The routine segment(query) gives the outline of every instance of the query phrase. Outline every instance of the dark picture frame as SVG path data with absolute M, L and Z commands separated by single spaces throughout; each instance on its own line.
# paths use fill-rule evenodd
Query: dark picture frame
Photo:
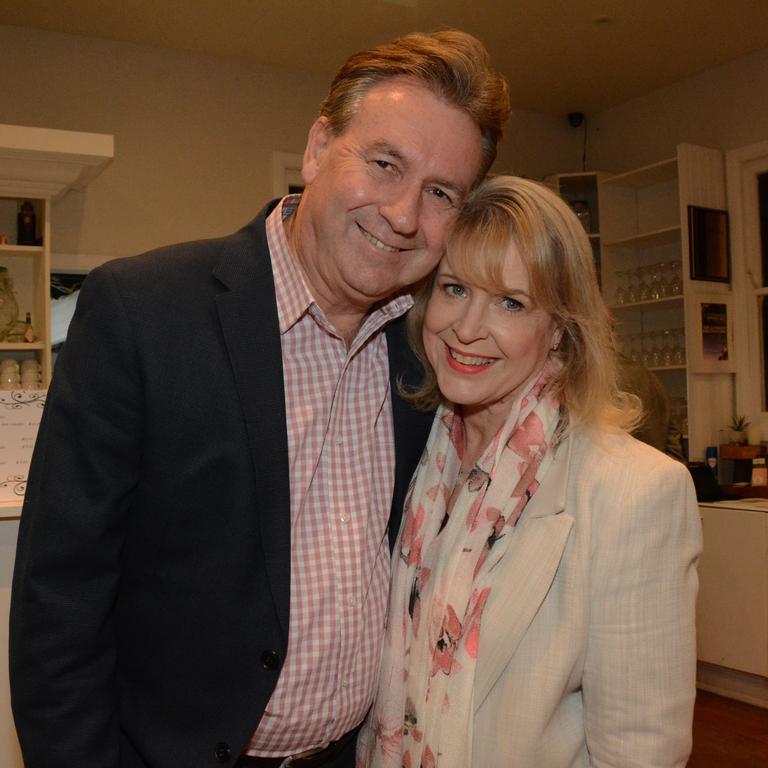
M 703 294 L 697 293 L 692 303 L 693 317 L 693 345 L 688 351 L 688 367 L 692 373 L 726 373 L 735 371 L 733 325 L 733 303 L 730 295 L 723 293 L 711 293 Z
M 730 283 L 730 259 L 728 211 L 688 205 L 688 216 L 690 271 L 690 280 Z

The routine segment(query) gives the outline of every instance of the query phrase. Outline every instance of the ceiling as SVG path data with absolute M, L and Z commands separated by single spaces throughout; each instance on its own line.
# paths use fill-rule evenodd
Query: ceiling
M 762 0 L 498 0 L 289 0 L 45 0 L 0 0 L 0 23 L 140 43 L 250 60 L 254 62 L 332 73 L 349 53 L 411 31 L 453 27 L 471 32 L 485 41 L 497 66 L 510 81 L 513 108 L 555 114 L 579 111 L 591 114 L 757 50 L 768 48 L 768 2 Z

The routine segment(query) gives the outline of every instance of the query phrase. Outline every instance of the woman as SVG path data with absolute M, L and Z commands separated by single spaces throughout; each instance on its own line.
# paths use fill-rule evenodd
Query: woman
M 641 418 L 636 398 L 618 390 L 609 316 L 598 291 L 589 243 L 578 220 L 561 200 L 539 184 L 512 177 L 495 177 L 473 191 L 460 214 L 445 257 L 412 311 L 415 346 L 427 368 L 426 384 L 414 397 L 425 406 L 440 403 L 424 455 L 414 478 L 395 555 L 387 638 L 376 702 L 359 740 L 358 765 L 404 768 L 564 768 L 574 766 L 684 766 L 689 752 L 695 673 L 694 613 L 700 533 L 696 502 L 687 468 L 626 434 Z

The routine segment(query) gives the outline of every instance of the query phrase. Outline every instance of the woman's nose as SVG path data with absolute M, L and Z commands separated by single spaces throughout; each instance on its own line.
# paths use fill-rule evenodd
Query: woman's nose
M 467 301 L 460 315 L 456 320 L 453 326 L 454 333 L 458 341 L 465 344 L 487 337 L 488 333 L 486 319 L 486 308 L 483 302 L 471 299 Z

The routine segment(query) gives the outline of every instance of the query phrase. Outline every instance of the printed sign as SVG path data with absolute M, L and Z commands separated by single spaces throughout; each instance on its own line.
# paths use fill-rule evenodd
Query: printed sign
M 0 395 L 0 502 L 21 502 L 25 492 L 29 466 L 45 402 L 46 390 L 1 390 Z

